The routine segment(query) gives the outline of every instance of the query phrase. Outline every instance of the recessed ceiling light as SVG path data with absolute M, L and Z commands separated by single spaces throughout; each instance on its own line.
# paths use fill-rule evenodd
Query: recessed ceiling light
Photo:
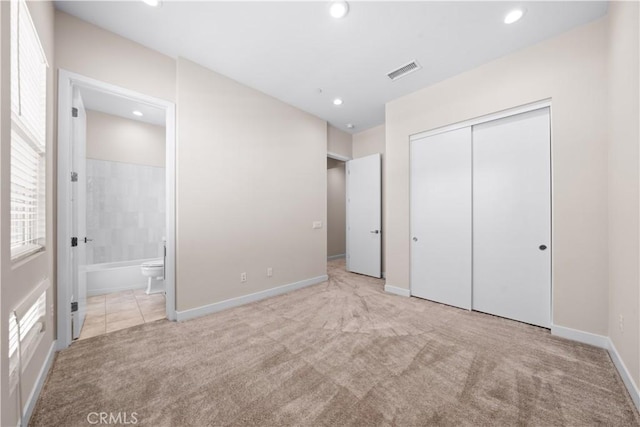
M 524 15 L 525 11 L 522 9 L 516 9 L 511 11 L 505 16 L 504 21 L 505 24 L 511 24 L 516 22 L 521 19 Z
M 339 106 L 343 104 L 343 100 L 340 98 L 336 98 L 333 100 L 333 104 L 337 106 Z
M 349 129 L 353 129 L 354 127 L 355 126 L 351 123 L 347 123 L 349 124 L 346 124 L 346 127 Z
M 145 3 L 150 6 L 155 7 L 159 6 L 160 2 L 160 0 L 141 0 Z
M 143 113 L 142 112 L 138 110 L 135 110 L 131 113 L 134 115 L 139 117 L 143 116 Z
M 349 4 L 345 1 L 333 1 L 331 4 L 329 9 L 331 16 L 337 19 L 345 17 L 349 11 Z

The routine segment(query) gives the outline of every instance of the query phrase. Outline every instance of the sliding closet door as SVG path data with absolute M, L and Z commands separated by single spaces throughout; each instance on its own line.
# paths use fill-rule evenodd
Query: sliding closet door
M 411 295 L 467 309 L 471 308 L 471 166 L 471 128 L 467 127 L 414 141 L 411 144 Z
M 549 109 L 545 108 L 474 126 L 473 131 L 473 165 L 474 171 L 473 194 L 473 309 L 545 327 L 550 327 L 551 258 L 550 149 L 550 128 Z

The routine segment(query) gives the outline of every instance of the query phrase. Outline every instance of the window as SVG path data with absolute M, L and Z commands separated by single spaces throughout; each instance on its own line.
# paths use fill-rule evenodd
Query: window
M 18 334 L 18 322 L 14 311 L 9 315 L 9 367 L 10 385 L 12 389 L 17 382 L 18 377 L 17 372 L 18 366 L 25 366 L 28 362 L 35 350 L 44 329 L 46 312 L 46 290 L 41 293 L 36 302 L 26 309 L 24 314 L 17 313 L 20 318 Z M 19 364 L 18 344 L 20 343 L 21 364 Z
M 11 173 L 10 201 L 11 205 L 11 258 L 15 259 L 42 250 L 45 242 L 45 214 L 46 197 L 45 174 L 46 124 L 46 84 L 47 66 L 46 59 L 28 9 L 24 0 L 12 0 L 11 7 Z

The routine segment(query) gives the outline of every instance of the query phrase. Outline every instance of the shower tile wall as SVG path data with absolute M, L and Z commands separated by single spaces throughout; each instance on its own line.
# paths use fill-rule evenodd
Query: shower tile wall
M 163 253 L 163 244 L 162 240 L 165 235 L 165 168 L 109 161 L 87 159 L 87 237 L 95 239 L 87 245 L 87 264 L 126 261 L 161 257 Z

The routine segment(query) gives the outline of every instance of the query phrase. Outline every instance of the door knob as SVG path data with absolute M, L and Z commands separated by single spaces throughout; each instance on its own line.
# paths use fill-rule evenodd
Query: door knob
M 540 245 L 539 248 L 542 252 L 543 251 L 547 249 L 547 246 L 545 245 Z
M 415 242 L 419 241 L 418 240 L 418 238 L 417 237 L 413 237 L 412 241 L 413 240 Z
M 379 234 L 380 231 L 378 230 L 371 230 L 370 233 L 377 234 Z

